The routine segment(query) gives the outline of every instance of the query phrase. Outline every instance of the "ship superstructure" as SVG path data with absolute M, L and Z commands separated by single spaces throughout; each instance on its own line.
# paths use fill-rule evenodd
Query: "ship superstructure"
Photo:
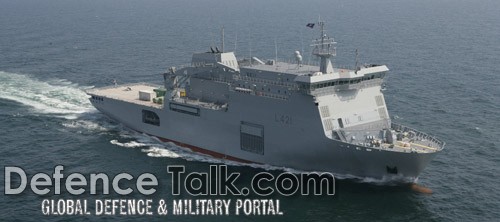
M 172 67 L 164 75 L 164 85 L 153 85 L 141 83 L 106 87 L 89 90 L 90 100 L 96 108 L 113 119 L 131 128 L 190 149 L 217 157 L 243 162 L 259 163 L 305 170 L 324 171 L 355 176 L 380 178 L 388 176 L 400 178 L 416 178 L 436 153 L 443 149 L 445 143 L 432 136 L 392 122 L 388 113 L 382 89 L 383 79 L 389 69 L 384 65 L 364 65 L 349 69 L 334 68 L 331 60 L 336 54 L 335 41 L 324 33 L 324 22 L 319 22 L 321 37 L 313 41 L 313 54 L 321 59 L 319 66 L 303 64 L 300 52 L 295 52 L 296 61 L 291 63 L 268 60 L 264 61 L 255 57 L 239 61 L 233 52 L 225 52 L 217 48 L 206 52 L 193 54 L 191 65 L 178 68 Z

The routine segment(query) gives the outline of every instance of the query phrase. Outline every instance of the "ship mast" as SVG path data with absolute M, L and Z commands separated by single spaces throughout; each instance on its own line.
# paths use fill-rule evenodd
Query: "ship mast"
M 222 26 L 221 31 L 221 52 L 224 53 L 224 26 Z
M 336 43 L 333 38 L 328 37 L 325 33 L 324 24 L 326 24 L 322 21 L 318 21 L 318 25 L 320 28 L 321 33 L 321 37 L 318 39 L 313 40 L 312 46 L 314 47 L 312 54 L 317 56 L 321 58 L 320 67 L 320 71 L 324 74 L 328 74 L 333 73 L 333 66 L 330 58 L 334 56 L 336 56 L 336 49 L 335 45 Z

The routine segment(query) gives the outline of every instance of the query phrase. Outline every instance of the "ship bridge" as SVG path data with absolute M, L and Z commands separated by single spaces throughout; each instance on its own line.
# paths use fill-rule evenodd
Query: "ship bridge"
M 366 65 L 358 66 L 357 56 L 356 59 L 356 64 L 354 69 L 346 69 L 333 67 L 331 59 L 336 56 L 336 43 L 333 38 L 327 36 L 324 27 L 324 22 L 320 21 L 318 23 L 321 33 L 320 38 L 313 40 L 311 45 L 313 48 L 312 54 L 318 57 L 320 60 L 319 66 L 306 64 L 302 64 L 302 57 L 299 51 L 295 51 L 295 63 L 278 62 L 275 60 L 269 60 L 264 62 L 257 58 L 253 57 L 249 60 L 240 62 L 241 70 L 241 74 L 245 76 L 276 80 L 287 84 L 294 83 L 303 93 L 315 96 L 338 91 L 345 90 L 358 89 L 382 85 L 382 80 L 389 69 L 384 65 Z
M 335 91 L 365 88 L 370 86 L 381 85 L 388 69 L 386 65 L 366 65 L 355 70 L 345 69 L 334 69 L 334 72 L 329 74 L 324 74 L 320 72 L 316 72 L 311 74 L 297 76 L 294 81 L 298 83 L 300 89 L 307 94 L 315 94 L 334 89 Z
M 300 89 L 310 95 L 314 91 L 321 91 L 321 89 L 326 88 L 335 87 L 340 90 L 349 89 L 358 89 L 364 86 L 371 85 L 378 85 L 382 84 L 382 80 L 385 76 L 387 71 L 389 71 L 388 67 L 384 65 L 366 65 L 353 69 L 333 68 L 331 73 L 321 73 L 318 66 L 310 65 L 301 65 L 283 62 L 275 62 L 271 59 L 270 62 L 253 65 L 241 65 L 242 69 L 241 71 L 243 75 L 260 77 L 278 79 L 284 82 L 294 82 L 298 85 Z

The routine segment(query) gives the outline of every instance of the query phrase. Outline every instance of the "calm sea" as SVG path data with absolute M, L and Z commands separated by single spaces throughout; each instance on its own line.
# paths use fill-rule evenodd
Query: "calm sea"
M 40 204 L 44 198 L 121 198 L 116 195 L 105 196 L 37 196 L 30 192 L 0 198 L 0 221 L 93 221 L 97 219 L 127 221 L 161 220 L 182 221 L 490 221 L 500 221 L 500 178 L 500 129 L 500 0 L 316 0 L 308 1 L 286 0 L 191 0 L 0 0 L 0 163 L 4 166 L 20 166 L 30 175 L 37 172 L 52 173 L 55 165 L 64 164 L 66 172 L 96 173 L 105 172 L 112 175 L 125 171 L 135 175 L 148 171 L 157 175 L 161 186 L 151 199 L 172 199 L 170 181 L 165 167 L 175 164 L 185 165 L 188 171 L 208 171 L 209 165 L 220 161 L 187 152 L 171 144 L 162 144 L 149 137 L 131 131 L 109 120 L 90 105 L 83 90 L 112 84 L 114 78 L 119 83 L 143 81 L 161 83 L 161 74 L 169 67 L 189 63 L 192 52 L 205 51 L 220 43 L 220 27 L 225 27 L 226 49 L 235 50 L 238 57 L 274 58 L 276 40 L 279 58 L 292 58 L 294 50 L 302 51 L 306 61 L 311 61 L 309 43 L 318 34 L 317 30 L 305 28 L 305 24 L 321 19 L 327 21 L 327 31 L 338 41 L 338 56 L 334 64 L 341 66 L 354 66 L 355 50 L 359 49 L 361 63 L 387 64 L 391 71 L 387 79 L 386 101 L 391 115 L 397 121 L 437 136 L 447 142 L 446 149 L 435 158 L 421 175 L 417 182 L 435 191 L 432 195 L 418 194 L 405 187 L 391 185 L 368 179 L 338 180 L 336 196 L 271 196 L 281 200 L 282 217 L 210 216 L 146 217 L 62 217 L 41 215 Z M 230 171 L 253 175 L 266 169 L 231 164 Z M 268 168 L 274 175 L 283 172 L 278 168 Z M 1 186 L 4 191 L 4 174 L 2 169 Z M 146 198 L 135 194 L 125 198 Z

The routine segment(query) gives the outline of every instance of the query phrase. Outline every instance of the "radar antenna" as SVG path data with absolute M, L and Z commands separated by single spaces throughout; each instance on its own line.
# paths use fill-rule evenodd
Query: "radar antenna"
M 275 42 L 274 40 L 275 48 L 275 64 L 277 67 L 278 57 L 278 48 L 277 43 L 277 39 L 275 36 Z
M 357 74 L 357 72 L 359 69 L 359 56 L 358 49 L 356 49 L 355 52 L 355 74 Z
M 333 68 L 332 63 L 330 58 L 334 56 L 336 56 L 336 49 L 335 45 L 336 43 L 333 38 L 328 37 L 325 33 L 325 31 L 324 27 L 325 23 L 322 21 L 320 21 L 317 23 L 320 28 L 321 32 L 321 37 L 318 39 L 313 40 L 311 46 L 314 47 L 312 54 L 317 56 L 321 58 L 320 67 L 320 71 L 324 74 L 334 73 L 333 72 Z
M 234 50 L 233 50 L 236 54 L 237 45 L 238 37 L 236 32 L 234 46 Z
M 296 67 L 298 68 L 302 66 L 302 57 L 300 53 L 300 51 L 295 51 L 295 58 L 298 66 Z

